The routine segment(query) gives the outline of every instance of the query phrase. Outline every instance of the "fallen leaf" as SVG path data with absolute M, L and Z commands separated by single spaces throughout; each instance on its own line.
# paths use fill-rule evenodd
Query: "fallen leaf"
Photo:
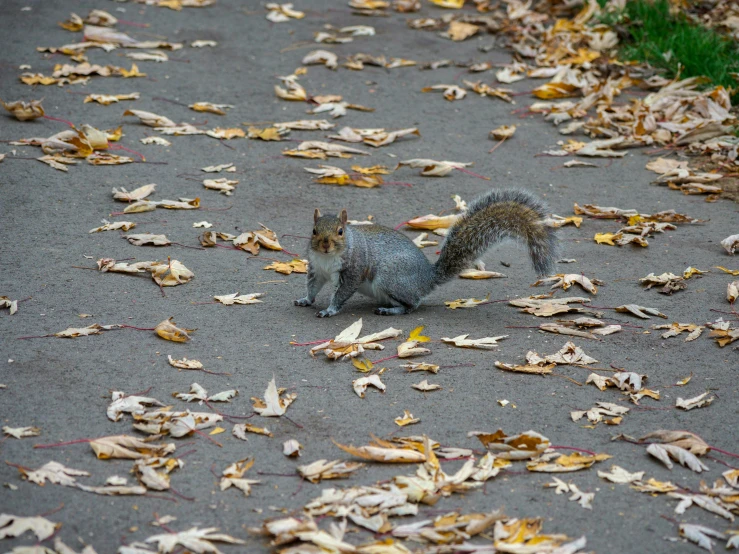
M 480 304 L 486 303 L 489 299 L 489 293 L 484 299 L 478 300 L 474 298 L 464 299 L 459 299 L 452 301 L 444 301 L 445 305 L 450 309 L 465 308 L 473 308 Z
M 273 437 L 273 433 L 266 428 L 259 427 L 251 424 L 236 424 L 233 428 L 232 433 L 238 438 L 242 440 L 248 440 L 246 436 L 247 432 L 258 434 L 270 437 Z
M 30 102 L 18 101 L 7 103 L 0 100 L 0 102 L 6 110 L 15 116 L 19 121 L 27 121 L 36 119 L 44 116 L 45 112 L 41 104 L 42 100 L 35 100 Z
M 402 427 L 420 422 L 420 418 L 416 418 L 411 414 L 409 410 L 404 410 L 404 414 L 401 416 L 395 418 L 394 421 L 397 425 Z
M 172 317 L 159 323 L 155 328 L 155 333 L 162 338 L 169 341 L 178 342 L 186 342 L 192 339 L 188 333 L 192 333 L 196 329 L 186 329 L 177 327 Z
M 679 396 L 676 402 L 676 407 L 688 411 L 694 408 L 700 408 L 709 406 L 713 401 L 715 397 L 706 398 L 711 392 L 706 392 L 698 396 L 686 400 L 680 397 Z
M 417 390 L 424 392 L 428 392 L 436 390 L 440 390 L 443 388 L 437 384 L 429 384 L 425 378 L 424 380 L 416 384 L 412 384 L 411 387 Z
M 144 541 L 147 543 L 157 543 L 158 550 L 165 553 L 172 552 L 175 548 L 178 545 L 197 553 L 205 553 L 210 552 L 217 554 L 220 552 L 213 542 L 222 542 L 230 544 L 245 544 L 245 541 L 230 536 L 225 534 L 215 533 L 219 529 L 214 527 L 202 529 L 193 527 L 187 531 L 175 532 L 151 536 Z
M 224 104 L 216 104 L 209 102 L 195 102 L 187 107 L 197 112 L 204 112 L 211 113 L 219 115 L 227 115 L 225 110 L 233 107 L 232 105 Z
M 17 439 L 25 438 L 40 435 L 41 429 L 33 426 L 25 427 L 12 428 L 8 426 L 3 426 L 2 430 L 7 436 L 11 436 Z
M 34 533 L 38 541 L 43 541 L 52 536 L 62 524 L 56 524 L 43 517 L 24 517 L 5 514 L 0 514 L 0 539 L 11 537 L 17 537 L 29 531 Z
M 310 464 L 296 467 L 299 475 L 313 483 L 317 483 L 325 479 L 334 479 L 350 477 L 356 471 L 365 465 L 357 462 L 350 462 L 339 460 L 328 461 L 324 459 L 320 459 Z
M 245 295 L 241 295 L 237 292 L 229 295 L 218 296 L 214 296 L 215 300 L 225 305 L 242 304 L 250 304 L 261 303 L 262 301 L 257 299 L 267 294 L 265 293 L 253 293 Z
M 471 348 L 492 349 L 496 349 L 498 345 L 497 341 L 508 337 L 508 335 L 493 337 L 485 337 L 478 339 L 466 339 L 470 335 L 465 334 L 453 338 L 445 337 L 440 338 L 442 342 L 453 344 L 458 347 Z
M 280 397 L 284 393 L 284 389 L 277 389 L 275 382 L 274 376 L 268 385 L 264 395 L 264 400 L 252 396 L 253 410 L 263 417 L 278 417 L 284 415 L 288 407 L 297 397 L 297 393 L 290 393 Z
M 353 381 L 352 384 L 354 391 L 360 398 L 364 398 L 366 389 L 371 385 L 383 392 L 386 390 L 386 386 L 381 382 L 379 374 L 374 374 L 369 376 L 360 378 Z
M 301 453 L 303 447 L 297 440 L 293 439 L 289 439 L 283 443 L 283 454 L 288 457 L 300 457 Z
M 490 131 L 490 135 L 497 140 L 502 140 L 511 138 L 515 134 L 517 127 L 516 125 L 503 125 L 499 127 Z

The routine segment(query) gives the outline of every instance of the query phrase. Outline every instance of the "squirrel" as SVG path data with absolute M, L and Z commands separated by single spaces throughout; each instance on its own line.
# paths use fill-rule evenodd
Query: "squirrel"
M 345 208 L 338 216 L 322 216 L 317 208 L 314 213 L 314 227 L 308 254 L 307 295 L 295 301 L 296 306 L 311 306 L 322 287 L 330 281 L 333 291 L 329 306 L 317 313 L 317 317 L 329 317 L 338 313 L 346 301 L 357 291 L 375 299 L 382 305 L 374 311 L 380 315 L 397 315 L 410 313 L 418 307 L 422 300 L 438 286 L 449 281 L 480 258 L 492 245 L 509 238 L 520 239 L 526 243 L 535 269 L 541 277 L 553 273 L 559 245 L 554 229 L 545 223 L 548 211 L 544 203 L 531 193 L 515 189 L 491 190 L 475 199 L 449 230 L 437 261 L 433 265 L 409 238 L 396 230 L 377 225 L 350 226 Z

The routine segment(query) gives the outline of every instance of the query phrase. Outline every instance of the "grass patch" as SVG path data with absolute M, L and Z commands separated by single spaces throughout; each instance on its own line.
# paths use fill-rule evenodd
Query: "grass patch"
M 667 0 L 631 0 L 626 3 L 625 10 L 619 14 L 605 14 L 604 23 L 614 26 L 624 25 L 630 37 L 622 43 L 619 55 L 625 59 L 646 62 L 655 67 L 665 70 L 671 77 L 679 74 L 683 78 L 699 76 L 706 76 L 715 84 L 735 88 L 739 83 L 731 74 L 739 72 L 739 48 L 736 42 L 708 28 L 695 24 L 682 14 L 674 15 L 670 14 L 670 6 Z

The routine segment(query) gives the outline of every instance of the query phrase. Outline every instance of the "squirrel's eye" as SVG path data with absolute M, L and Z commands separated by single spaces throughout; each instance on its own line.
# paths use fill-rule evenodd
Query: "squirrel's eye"
M 340 236 L 343 235 L 343 230 L 341 227 L 338 231 L 338 235 Z
M 313 233 L 314 236 L 317 235 L 317 232 L 314 228 Z

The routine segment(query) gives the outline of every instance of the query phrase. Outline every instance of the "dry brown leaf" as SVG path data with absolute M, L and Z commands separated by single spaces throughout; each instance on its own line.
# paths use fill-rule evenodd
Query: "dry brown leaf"
M 284 389 L 277 389 L 274 376 L 268 385 L 264 395 L 264 399 L 252 397 L 253 407 L 254 411 L 264 417 L 278 417 L 284 415 L 288 407 L 297 397 L 297 393 L 284 394 Z
M 7 111 L 14 115 L 18 120 L 23 121 L 33 120 L 44 116 L 45 112 L 41 104 L 42 100 L 34 100 L 29 102 L 17 101 L 6 103 L 0 100 L 1 103 Z
M 162 338 L 169 341 L 178 342 L 186 342 L 192 339 L 188 333 L 193 333 L 196 329 L 186 329 L 177 327 L 172 317 L 159 323 L 155 328 L 155 333 Z
M 216 104 L 209 102 L 195 102 L 187 107 L 197 112 L 204 112 L 211 113 L 219 115 L 226 115 L 225 110 L 234 106 L 226 104 Z
M 548 449 L 551 444 L 549 439 L 538 433 L 533 431 L 529 431 L 513 436 L 508 436 L 500 429 L 494 433 L 474 431 L 468 433 L 468 437 L 475 437 L 491 452 L 497 457 L 507 460 L 521 460 L 532 459 L 542 454 Z
M 356 471 L 362 467 L 364 467 L 364 463 L 350 462 L 339 460 L 328 461 L 324 459 L 320 459 L 310 464 L 298 466 L 297 470 L 300 476 L 308 480 L 313 483 L 317 483 L 325 479 L 334 479 L 350 477 Z

